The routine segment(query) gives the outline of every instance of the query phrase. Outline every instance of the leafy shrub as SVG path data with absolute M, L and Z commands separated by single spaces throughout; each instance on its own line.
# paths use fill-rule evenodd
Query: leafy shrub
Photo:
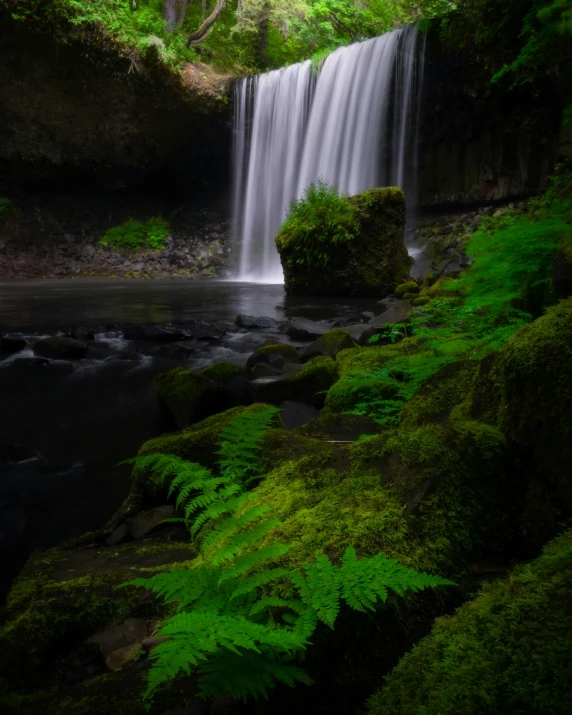
M 324 250 L 324 243 L 342 243 L 355 240 L 358 229 L 358 211 L 346 198 L 341 197 L 337 188 L 328 184 L 324 179 L 319 179 L 316 184 L 312 184 L 304 191 L 304 198 L 292 202 L 288 215 L 276 239 L 277 245 L 291 245 L 296 251 L 298 263 L 320 267 L 325 267 L 329 261 L 329 256 Z
M 175 456 L 158 454 L 139 457 L 131 461 L 141 468 L 151 469 L 163 479 L 171 479 L 170 493 L 177 492 L 176 507 L 182 511 L 200 555 L 190 566 L 144 579 L 137 579 L 130 583 L 154 591 L 175 614 L 163 621 L 159 635 L 169 638 L 150 652 L 153 662 L 145 695 L 148 708 L 155 690 L 182 673 L 200 673 L 199 688 L 202 698 L 227 695 L 236 698 L 266 696 L 269 688 L 280 682 L 293 686 L 298 682 L 311 683 L 309 676 L 296 665 L 296 660 L 310 644 L 309 639 L 320 621 L 333 628 L 342 602 L 361 612 L 374 610 L 376 602 L 387 600 L 389 589 L 402 596 L 407 591 L 452 584 L 447 580 L 406 568 L 381 554 L 360 560 L 352 546 L 347 548 L 339 565 L 335 565 L 324 555 L 295 571 L 270 565 L 290 550 L 286 544 L 271 543 L 265 538 L 281 525 L 256 493 L 245 491 L 244 485 L 251 479 L 261 437 L 278 411 L 274 407 L 264 411 L 239 416 L 225 429 L 220 447 L 219 476 L 198 464 L 188 463 Z
M 155 249 L 162 249 L 165 245 L 165 240 L 170 232 L 168 224 L 162 217 L 154 217 L 144 223 L 131 219 L 120 225 L 108 230 L 104 236 L 99 242 L 100 245 L 107 246 L 111 245 L 115 248 L 132 251 L 136 251 L 145 247 Z

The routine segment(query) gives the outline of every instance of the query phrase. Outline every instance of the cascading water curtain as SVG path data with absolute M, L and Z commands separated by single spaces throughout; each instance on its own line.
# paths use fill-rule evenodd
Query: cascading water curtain
M 420 95 L 425 41 L 413 25 L 376 38 L 339 49 L 327 57 L 316 75 L 309 61 L 239 81 L 235 90 L 233 228 L 238 255 L 240 279 L 265 282 L 282 282 L 283 276 L 274 238 L 285 217 L 291 201 L 302 196 L 306 188 L 320 178 L 337 187 L 343 195 L 353 195 L 377 186 L 397 185 L 406 191 L 409 209 L 415 205 Z

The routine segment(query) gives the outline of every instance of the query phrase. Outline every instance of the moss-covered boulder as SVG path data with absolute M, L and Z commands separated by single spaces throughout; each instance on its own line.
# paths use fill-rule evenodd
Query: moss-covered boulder
M 414 281 L 409 281 L 397 286 L 394 294 L 400 298 L 404 298 L 408 295 L 418 294 L 420 290 L 419 285 Z
M 129 587 L 117 590 L 117 586 L 139 576 L 149 575 L 166 570 L 172 565 L 191 561 L 196 555 L 183 531 L 183 541 L 168 541 L 163 536 L 142 542 L 135 541 L 110 548 L 90 543 L 90 548 L 41 550 L 34 553 L 12 586 L 6 605 L 7 619 L 0 629 L 0 670 L 6 674 L 15 669 L 20 675 L 49 667 L 51 656 L 60 656 L 78 646 L 88 637 L 108 627 L 117 625 L 134 616 L 148 617 L 158 615 L 158 601 L 141 602 L 141 590 Z
M 337 380 L 338 374 L 336 363 L 331 357 L 316 357 L 303 365 L 301 369 L 294 374 L 277 377 L 268 377 L 255 380 L 251 383 L 257 402 L 264 402 L 277 405 L 286 400 L 297 400 L 318 407 L 322 407 L 324 403 L 325 393 Z
M 291 345 L 276 343 L 260 346 L 247 360 L 246 369 L 248 377 L 254 379 L 258 376 L 255 369 L 257 365 L 269 366 L 274 374 L 282 373 L 286 364 L 297 364 L 301 362 L 296 348 Z
M 275 239 L 284 271 L 286 292 L 292 295 L 355 295 L 380 296 L 389 294 L 408 277 L 412 263 L 404 244 L 405 210 L 404 194 L 399 188 L 378 188 L 350 198 L 327 196 L 327 190 L 310 192 L 286 221 Z
M 302 361 L 306 362 L 314 357 L 323 356 L 334 358 L 340 351 L 358 347 L 358 345 L 348 331 L 343 329 L 338 328 L 329 331 L 306 347 L 302 353 Z
M 530 564 L 516 568 L 508 578 L 485 586 L 477 599 L 462 606 L 455 615 L 439 618 L 431 634 L 414 647 L 385 680 L 385 685 L 369 702 L 369 715 L 472 715 L 476 713 L 518 713 L 534 715 L 568 715 L 572 701 L 572 532 L 568 531 L 546 547 L 542 556 Z
M 244 368 L 229 362 L 221 362 L 208 367 L 198 374 L 184 368 L 179 367 L 159 375 L 155 378 L 156 395 L 161 412 L 177 428 L 182 429 L 207 417 L 241 404 L 248 404 L 252 402 Z

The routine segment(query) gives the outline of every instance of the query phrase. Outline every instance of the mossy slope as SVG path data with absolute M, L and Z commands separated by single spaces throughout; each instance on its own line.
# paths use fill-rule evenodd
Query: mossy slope
M 461 607 L 454 616 L 439 618 L 430 636 L 421 641 L 399 664 L 386 679 L 384 687 L 369 701 L 369 715 L 496 715 L 501 712 L 519 715 L 567 715 L 572 701 L 572 532 L 568 531 L 549 544 L 538 559 L 513 571 L 508 579 L 485 586 L 477 598 Z

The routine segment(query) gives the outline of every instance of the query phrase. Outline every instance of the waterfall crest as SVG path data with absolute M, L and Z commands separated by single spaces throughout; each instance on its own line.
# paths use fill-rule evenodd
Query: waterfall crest
M 239 81 L 235 87 L 233 230 L 239 249 L 239 279 L 266 282 L 282 282 L 283 276 L 274 238 L 285 217 L 291 201 L 302 196 L 308 185 L 322 178 L 346 195 L 354 195 L 374 186 L 393 185 L 404 189 L 410 205 L 415 203 L 419 98 L 423 66 L 424 42 L 413 25 L 376 38 L 338 49 L 326 58 L 316 75 L 309 61 Z

